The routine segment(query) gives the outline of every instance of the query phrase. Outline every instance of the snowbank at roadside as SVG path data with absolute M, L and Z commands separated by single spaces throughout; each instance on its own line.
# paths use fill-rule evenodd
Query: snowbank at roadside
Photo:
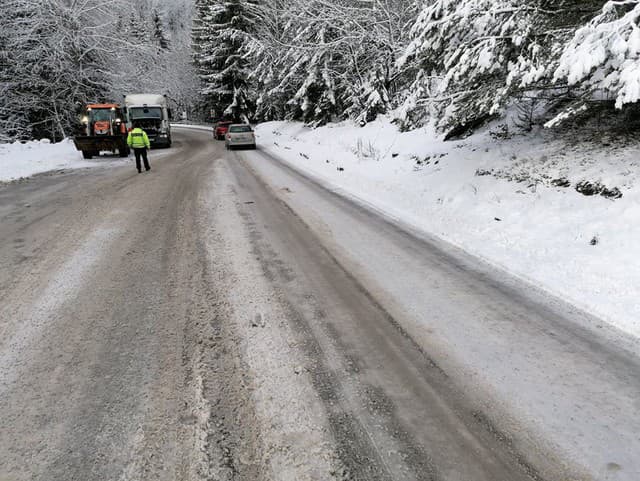
M 212 132 L 213 128 L 211 125 L 198 124 L 188 123 L 173 123 L 171 124 L 172 128 L 182 128 L 191 129 L 202 130 Z
M 34 141 L 23 143 L 17 142 L 10 144 L 0 144 L 0 181 L 9 181 L 33 175 L 37 173 L 60 169 L 79 168 L 96 165 L 97 163 L 84 160 L 81 153 L 77 151 L 72 141 L 67 139 L 59 143 L 52 144 L 48 140 Z
M 298 123 L 272 122 L 259 125 L 256 130 L 260 147 L 358 197 L 398 218 L 530 281 L 591 312 L 634 336 L 640 336 L 640 216 L 640 158 L 635 147 L 571 145 L 550 137 L 546 132 L 497 141 L 493 133 L 485 132 L 461 141 L 444 142 L 429 128 L 402 133 L 386 119 L 380 119 L 362 128 L 346 122 L 312 130 Z

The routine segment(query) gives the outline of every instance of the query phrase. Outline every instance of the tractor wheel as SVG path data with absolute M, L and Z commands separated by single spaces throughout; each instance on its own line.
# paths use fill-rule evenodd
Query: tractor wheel
M 123 148 L 119 148 L 119 155 L 121 158 L 125 158 L 129 156 L 130 152 L 129 148 L 127 147 Z

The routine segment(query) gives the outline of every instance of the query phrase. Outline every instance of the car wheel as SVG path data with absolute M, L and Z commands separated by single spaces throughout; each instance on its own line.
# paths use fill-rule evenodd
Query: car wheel
M 255 143 L 250 146 L 250 147 L 252 150 L 256 150 L 257 147 Z

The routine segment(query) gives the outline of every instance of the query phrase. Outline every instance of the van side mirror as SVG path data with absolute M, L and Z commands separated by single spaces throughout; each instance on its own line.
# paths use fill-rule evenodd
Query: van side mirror
M 172 110 L 170 109 L 168 109 L 168 114 L 169 120 L 173 120 Z

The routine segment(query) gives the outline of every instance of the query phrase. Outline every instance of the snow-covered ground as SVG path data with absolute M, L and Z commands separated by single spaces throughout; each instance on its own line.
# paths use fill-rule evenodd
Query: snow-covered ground
M 96 162 L 84 160 L 81 153 L 77 151 L 72 141 L 68 140 L 59 143 L 53 144 L 46 140 L 23 143 L 17 142 L 10 144 L 0 144 L 0 181 L 9 181 L 48 171 L 60 169 L 79 168 L 96 165 Z
M 429 127 L 401 134 L 387 119 L 381 119 L 362 128 L 346 122 L 312 130 L 298 123 L 270 122 L 258 126 L 257 133 L 261 148 L 274 154 L 399 219 L 462 248 L 590 311 L 617 327 L 635 336 L 640 336 L 640 191 L 638 183 L 640 161 L 637 148 L 606 145 L 567 144 L 544 132 L 500 140 L 490 130 L 461 141 L 443 142 Z M 609 196 L 580 194 L 575 187 L 582 181 L 598 182 L 609 189 Z
M 116 154 L 105 152 L 100 156 L 89 160 L 84 159 L 81 152 L 77 151 L 71 139 L 66 139 L 61 142 L 54 144 L 45 139 L 41 141 L 32 141 L 24 143 L 17 142 L 10 144 L 0 144 L 0 182 L 8 182 L 27 177 L 44 172 L 92 167 L 122 166 L 128 164 L 133 165 L 133 154 L 126 158 L 121 158 Z M 149 155 L 151 160 L 171 154 L 172 149 L 162 150 L 152 150 Z

